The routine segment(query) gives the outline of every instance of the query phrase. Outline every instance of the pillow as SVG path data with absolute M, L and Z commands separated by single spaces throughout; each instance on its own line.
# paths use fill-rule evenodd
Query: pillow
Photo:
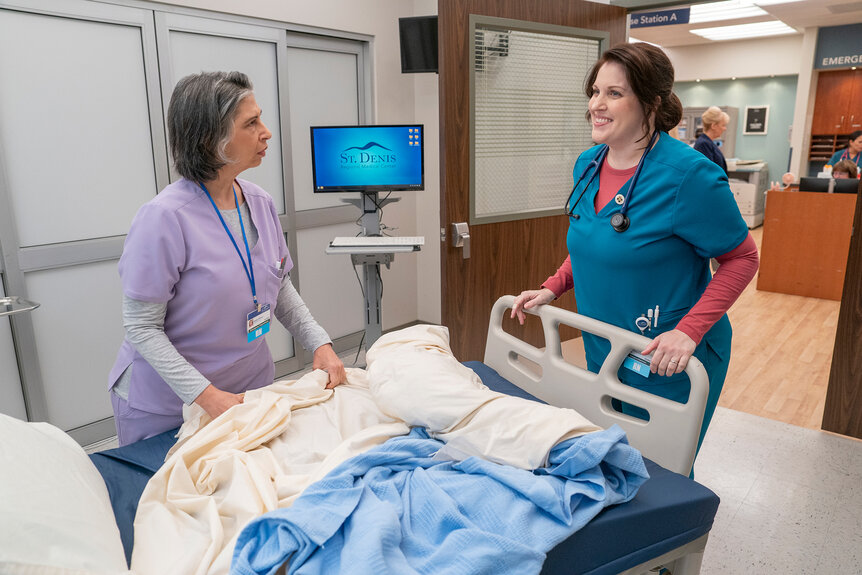
M 0 574 L 121 573 L 128 572 L 119 532 L 115 522 L 107 490 L 97 470 L 80 446 L 69 436 L 59 429 L 47 423 L 27 423 L 0 413 Z

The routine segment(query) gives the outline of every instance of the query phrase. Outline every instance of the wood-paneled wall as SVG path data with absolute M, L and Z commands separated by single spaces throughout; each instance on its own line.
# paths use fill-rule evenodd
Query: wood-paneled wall
M 834 194 L 778 190 L 768 192 L 764 222 L 760 269 L 756 289 L 774 292 L 836 300 L 841 300 L 856 202 L 856 197 L 851 194 Z

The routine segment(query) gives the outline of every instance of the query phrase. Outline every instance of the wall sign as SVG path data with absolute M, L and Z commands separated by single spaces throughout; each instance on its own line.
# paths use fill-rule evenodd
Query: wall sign
M 630 15 L 630 28 L 639 28 L 646 27 L 685 24 L 689 23 L 690 8 L 680 8 L 682 9 L 642 12 L 634 13 Z
M 744 135 L 767 135 L 768 116 L 769 106 L 746 106 L 744 120 Z
M 823 27 L 819 29 L 814 65 L 815 69 L 845 68 L 862 65 L 862 23 L 841 26 Z

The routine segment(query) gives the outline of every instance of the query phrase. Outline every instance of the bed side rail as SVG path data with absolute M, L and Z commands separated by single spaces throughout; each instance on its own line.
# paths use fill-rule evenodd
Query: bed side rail
M 503 315 L 510 312 L 515 296 L 508 295 L 500 298 L 493 306 L 488 333 L 484 362 L 517 386 L 552 405 L 574 409 L 598 425 L 605 427 L 618 424 L 625 430 L 631 444 L 649 458 L 666 468 L 687 476 L 692 468 L 709 389 L 708 376 L 701 362 L 695 356 L 690 359 L 685 371 L 691 380 L 691 392 L 687 404 L 682 404 L 624 385 L 616 375 L 629 351 L 639 352 L 650 342 L 648 338 L 579 314 L 548 305 L 526 312 L 541 318 L 546 348 L 539 349 L 503 331 L 502 326 Z M 559 329 L 561 323 L 607 339 L 611 344 L 611 350 L 597 375 L 565 361 L 562 356 Z M 610 403 L 613 398 L 641 407 L 650 413 L 649 422 L 617 412 Z M 541 376 L 520 360 L 520 356 L 541 367 Z

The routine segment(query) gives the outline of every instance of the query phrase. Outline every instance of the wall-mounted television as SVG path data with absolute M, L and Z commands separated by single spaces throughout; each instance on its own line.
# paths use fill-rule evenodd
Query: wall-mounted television
M 424 16 L 399 18 L 399 30 L 401 63 L 402 73 L 438 72 L 438 16 Z
M 424 190 L 424 126 L 420 124 L 404 125 L 322 126 L 310 127 L 311 139 L 312 167 L 314 193 L 357 191 L 364 192 L 411 191 Z

